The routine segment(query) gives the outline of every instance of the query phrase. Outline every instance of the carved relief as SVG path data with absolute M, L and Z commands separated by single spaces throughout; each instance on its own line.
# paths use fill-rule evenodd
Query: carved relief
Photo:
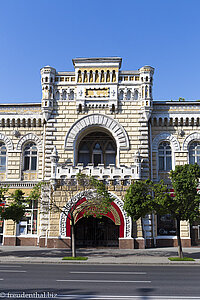
M 200 134 L 199 132 L 195 132 L 191 134 L 186 137 L 183 143 L 183 151 L 188 151 L 188 147 L 191 141 L 195 140 L 199 140 L 200 142 Z
M 125 150 L 129 149 L 129 143 L 128 136 L 123 127 L 115 120 L 105 115 L 95 114 L 87 116 L 86 116 L 74 123 L 67 134 L 65 142 L 65 149 L 68 150 L 73 150 L 74 148 L 74 144 L 78 137 L 81 132 L 90 126 L 99 125 L 97 126 L 103 127 L 110 131 L 112 135 L 115 139 L 118 146 L 120 150 Z
M 178 141 L 175 136 L 174 136 L 171 134 L 167 132 L 163 132 L 159 134 L 153 139 L 152 148 L 153 151 L 158 151 L 158 147 L 161 141 L 169 141 L 174 152 L 179 151 L 180 151 L 180 146 Z
M 81 199 L 85 197 L 87 198 L 89 195 L 89 197 L 93 196 L 94 191 L 92 190 L 88 190 L 90 191 L 83 191 L 77 194 L 76 196 L 72 197 L 70 201 L 66 203 L 66 204 L 60 218 L 60 234 L 62 237 L 66 237 L 66 229 L 67 217 L 70 211 L 71 207 Z M 132 225 L 131 218 L 127 216 L 127 213 L 123 210 L 124 202 L 114 194 L 113 193 L 109 193 L 115 198 L 114 203 L 117 205 L 121 212 L 124 220 L 124 238 L 131 238 L 131 233 Z M 118 221 L 119 223 L 119 218 L 116 218 L 116 225 Z M 116 215 L 117 211 L 115 214 Z

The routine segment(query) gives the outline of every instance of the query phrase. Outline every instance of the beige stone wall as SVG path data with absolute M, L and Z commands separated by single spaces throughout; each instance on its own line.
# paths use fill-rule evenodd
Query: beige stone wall
M 12 180 L 17 180 L 15 181 L 23 180 L 23 161 L 22 152 L 16 150 L 17 145 L 20 140 L 23 136 L 25 136 L 30 133 L 34 133 L 41 141 L 42 144 L 43 134 L 43 127 L 16 127 L 12 126 L 8 127 L 7 126 L 3 127 L 1 125 L 0 129 L 0 133 L 1 133 L 11 140 L 13 144 L 13 150 L 8 151 L 10 150 L 7 149 L 7 168 L 6 172 L 5 177 L 7 181 Z M 42 180 L 42 148 L 40 151 L 38 148 L 38 170 L 37 172 L 33 172 L 31 173 L 35 173 L 33 177 L 30 177 L 29 181 L 36 180 Z M 20 135 L 19 137 L 15 137 L 13 132 L 17 130 L 18 132 L 19 130 Z M 0 141 L 4 142 L 4 139 Z
M 119 112 L 112 114 L 109 109 L 89 109 L 87 113 L 78 113 L 76 107 L 76 101 L 63 101 L 59 100 L 54 108 L 54 110 L 51 119 L 48 120 L 46 127 L 46 176 L 48 179 L 50 172 L 50 158 L 49 156 L 51 152 L 50 150 L 55 144 L 57 149 L 59 158 L 59 163 L 65 163 L 67 160 L 72 162 L 74 165 L 74 155 L 73 151 L 69 151 L 64 149 L 66 135 L 74 123 L 78 120 L 82 119 L 84 116 L 97 113 L 100 114 L 105 115 L 117 121 L 125 130 L 128 135 L 130 146 L 130 150 L 122 150 L 120 153 L 120 164 L 123 165 L 129 166 L 134 164 L 134 156 L 136 152 L 140 149 L 141 155 L 148 160 L 148 129 L 146 121 L 141 126 L 141 108 L 140 101 L 123 101 L 119 108 Z

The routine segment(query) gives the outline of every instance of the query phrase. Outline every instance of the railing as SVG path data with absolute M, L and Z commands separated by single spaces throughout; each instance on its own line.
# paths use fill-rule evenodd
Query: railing
M 130 179 L 140 179 L 141 177 L 141 169 L 140 164 L 131 166 L 130 167 L 124 166 L 122 166 L 122 165 L 118 167 L 114 165 L 110 164 L 109 166 L 105 166 L 102 164 L 97 165 L 99 166 L 94 166 L 94 164 L 88 164 L 85 168 L 82 163 L 81 165 L 80 163 L 76 165 L 78 166 L 66 165 L 52 164 L 51 177 L 51 179 L 70 179 L 75 178 L 78 173 L 83 173 L 90 176 L 93 176 L 98 179 L 101 180 L 107 179 L 112 180 L 119 179 L 123 180 Z

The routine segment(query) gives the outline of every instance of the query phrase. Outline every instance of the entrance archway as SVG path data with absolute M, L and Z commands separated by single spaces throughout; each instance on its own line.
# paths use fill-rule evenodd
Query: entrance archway
M 127 216 L 127 213 L 123 209 L 124 202 L 113 193 L 109 192 L 115 200 L 111 204 L 111 209 L 106 215 L 102 215 L 102 219 L 104 217 L 108 219 L 112 220 L 113 223 L 107 224 L 111 221 L 106 220 L 105 223 L 108 227 L 113 225 L 120 229 L 115 228 L 118 232 L 119 247 L 122 248 L 132 249 L 133 240 L 131 235 L 132 231 L 132 225 L 131 218 Z M 87 197 L 91 198 L 91 192 L 93 195 L 93 190 L 86 190 L 88 191 L 83 191 L 76 194 L 66 205 L 63 210 L 63 212 L 60 217 L 60 237 L 67 238 L 71 239 L 71 233 L 70 214 L 70 210 L 73 204 L 77 207 L 84 201 L 86 201 Z M 75 220 L 75 224 L 85 216 L 80 212 Z
M 105 216 L 101 217 L 103 218 L 85 217 L 79 219 L 75 226 L 76 244 L 79 247 L 118 247 L 119 245 L 119 225 L 115 225 L 115 223 L 109 218 Z

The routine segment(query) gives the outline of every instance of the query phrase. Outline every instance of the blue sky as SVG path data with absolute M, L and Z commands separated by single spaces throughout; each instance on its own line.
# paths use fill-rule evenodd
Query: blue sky
M 72 58 L 79 57 L 94 57 L 119 56 L 123 58 L 122 70 L 135 70 L 144 65 L 152 65 L 155 69 L 153 94 L 155 100 L 170 100 L 182 97 L 188 100 L 200 99 L 200 19 L 199 15 L 200 9 L 200 0 L 192 0 L 104 0 L 100 1 L 96 0 L 33 0 L 1 0 L 0 11 L 0 103 L 40 102 L 41 98 L 40 75 L 40 68 L 46 65 L 51 65 L 59 71 L 73 71 Z

